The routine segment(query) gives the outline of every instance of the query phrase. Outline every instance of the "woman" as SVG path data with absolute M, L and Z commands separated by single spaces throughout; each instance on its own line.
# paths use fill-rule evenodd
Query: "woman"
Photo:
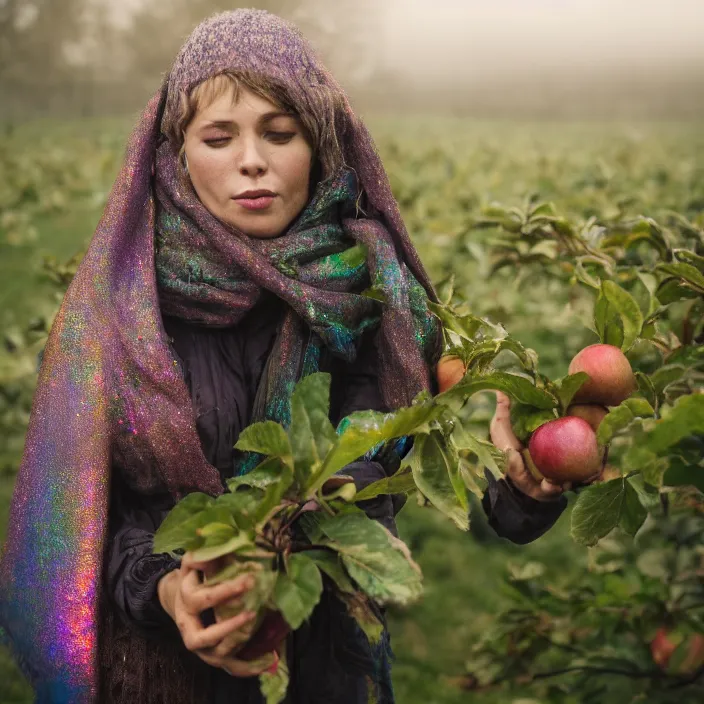
M 209 607 L 242 594 L 249 586 L 242 581 L 206 588 L 198 578 L 208 565 L 151 554 L 152 535 L 171 506 L 188 492 L 222 493 L 226 477 L 252 469 L 250 459 L 231 450 L 240 431 L 251 422 L 267 418 L 287 423 L 290 393 L 297 379 L 319 369 L 332 373 L 332 421 L 360 409 L 389 409 L 407 405 L 420 390 L 435 390 L 430 371 L 439 358 L 439 328 L 426 303 L 434 292 L 406 232 L 370 135 L 349 107 L 343 92 L 293 26 L 263 11 L 239 10 L 209 18 L 186 40 L 162 89 L 149 103 L 129 142 L 126 159 L 90 246 L 63 303 L 46 348 L 12 509 L 0 576 L 2 625 L 41 702 L 261 702 L 255 675 L 276 658 L 254 668 L 231 657 L 231 642 L 247 637 L 247 614 L 222 623 L 208 619 Z M 310 621 L 290 636 L 291 702 L 391 702 L 388 637 L 373 650 L 335 599 L 326 595 Z M 514 451 L 509 480 L 492 483 L 484 503 L 494 527 L 512 540 L 525 543 L 547 530 L 565 506 L 558 489 L 536 484 Z M 344 468 L 360 487 L 397 469 L 403 443 Z M 491 435 L 502 449 L 516 448 L 503 399 Z M 398 500 L 383 496 L 365 509 L 393 531 Z M 371 285 L 384 292 L 384 305 L 359 294 Z

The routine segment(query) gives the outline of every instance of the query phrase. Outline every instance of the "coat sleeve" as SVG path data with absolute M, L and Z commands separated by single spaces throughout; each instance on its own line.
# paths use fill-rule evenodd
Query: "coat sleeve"
M 179 567 L 179 561 L 167 554 L 152 554 L 154 534 L 169 510 L 169 497 L 163 496 L 144 497 L 124 488 L 116 493 L 113 504 L 105 560 L 104 577 L 107 591 L 124 620 L 147 635 L 158 637 L 178 632 L 176 625 L 162 607 L 157 594 L 157 585 L 160 578 L 170 571 Z
M 497 480 L 486 471 L 489 483 L 482 504 L 490 525 L 498 535 L 518 544 L 525 544 L 533 541 L 545 533 L 557 520 L 567 506 L 565 497 L 553 502 L 540 502 L 522 493 L 508 478 Z M 359 410 L 375 410 L 386 411 L 379 390 L 377 367 L 377 355 L 373 337 L 366 337 L 355 362 L 348 366 L 345 373 L 342 400 L 338 404 L 340 418 Z M 350 464 L 340 472 L 353 475 L 358 490 L 375 480 L 393 474 L 398 468 L 402 459 L 412 446 L 412 437 L 393 444 L 387 444 L 374 456 L 371 462 L 369 458 Z M 379 497 L 359 504 L 370 516 L 378 520 L 396 535 L 395 516 L 405 504 L 405 495 Z
M 538 501 L 521 492 L 507 476 L 497 481 L 489 471 L 484 471 L 489 484 L 482 500 L 482 505 L 487 516 L 489 524 L 498 535 L 517 544 L 527 544 L 539 538 L 553 526 L 567 506 L 567 499 L 563 496 L 557 500 L 546 502 Z

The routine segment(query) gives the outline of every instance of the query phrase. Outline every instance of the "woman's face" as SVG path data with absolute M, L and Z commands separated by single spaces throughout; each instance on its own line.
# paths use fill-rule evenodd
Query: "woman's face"
M 240 86 L 238 101 L 233 104 L 232 92 L 227 92 L 196 113 L 185 132 L 184 146 L 191 182 L 199 199 L 215 217 L 254 238 L 273 238 L 283 233 L 308 202 L 312 152 L 301 124 L 295 115 L 288 114 L 268 100 L 253 93 L 244 86 Z M 247 191 L 265 191 L 274 195 L 258 196 Z

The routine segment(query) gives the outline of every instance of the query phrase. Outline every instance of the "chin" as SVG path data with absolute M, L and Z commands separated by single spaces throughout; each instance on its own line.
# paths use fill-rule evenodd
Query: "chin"
M 224 221 L 230 226 L 240 231 L 249 237 L 260 239 L 269 239 L 277 237 L 282 234 L 285 228 L 281 227 L 276 224 L 260 222 L 251 223 L 244 223 L 240 220 L 236 221 L 231 219 Z

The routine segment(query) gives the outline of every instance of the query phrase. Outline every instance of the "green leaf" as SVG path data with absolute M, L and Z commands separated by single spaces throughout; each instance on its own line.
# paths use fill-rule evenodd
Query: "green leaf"
M 455 313 L 449 306 L 428 302 L 428 309 L 438 317 L 445 328 L 457 334 L 462 338 L 470 341 L 474 339 L 474 336 L 482 325 L 482 320 L 472 315 L 460 315 Z
M 636 380 L 638 384 L 639 391 L 651 405 L 653 408 L 658 409 L 658 397 L 649 376 L 637 370 L 635 373 Z
M 515 374 L 495 371 L 490 374 L 479 376 L 468 376 L 450 389 L 435 397 L 437 402 L 458 409 L 474 394 L 485 390 L 501 390 L 518 402 L 534 406 L 539 409 L 551 409 L 558 405 L 557 399 L 549 393 L 536 387 L 529 379 Z
M 693 486 L 704 494 L 704 467 L 701 462 L 697 465 L 692 465 L 679 461 L 675 458 L 670 458 L 668 467 L 665 471 L 662 480 L 663 486 Z
M 457 421 L 451 437 L 457 449 L 474 454 L 482 465 L 490 470 L 496 479 L 503 477 L 503 468 L 505 457 L 504 453 L 495 446 L 491 442 L 478 438 L 464 427 L 460 422 Z
M 612 281 L 607 280 L 603 281 L 601 290 L 603 295 L 611 306 L 616 310 L 621 320 L 624 338 L 621 347 L 625 351 L 631 347 L 640 334 L 643 324 L 643 316 L 637 303 L 630 293 Z
M 597 431 L 597 442 L 601 445 L 609 444 L 614 435 L 624 429 L 637 417 L 648 417 L 653 415 L 654 411 L 650 404 L 644 399 L 638 398 L 629 398 L 623 402 L 618 406 L 611 409 L 601 422 Z
M 314 608 L 319 602 L 323 587 L 321 575 L 317 565 L 302 553 L 294 553 L 288 557 L 286 573 L 280 573 L 275 585 L 273 598 L 276 605 L 289 625 L 295 631 L 310 616 Z
M 614 344 L 620 348 L 623 338 L 623 332 L 620 321 L 616 312 L 610 304 L 600 287 L 594 308 L 594 328 L 599 336 L 601 342 L 606 344 L 608 339 L 612 340 L 607 344 Z M 621 335 L 617 342 L 614 341 L 614 335 Z
M 548 421 L 556 419 L 555 409 L 543 410 L 536 410 L 533 406 L 517 403 L 512 403 L 510 411 L 511 417 L 511 424 L 515 434 L 519 440 L 523 443 L 527 442 L 531 434 L 539 427 Z
M 283 462 L 279 455 L 267 459 L 252 470 L 246 474 L 228 479 L 226 483 L 231 492 L 235 492 L 241 486 L 247 486 L 265 490 L 271 485 L 280 482 L 285 471 Z
M 537 365 L 537 357 L 534 351 L 525 347 L 518 341 L 509 337 L 499 339 L 487 339 L 467 346 L 462 356 L 470 371 L 475 374 L 484 372 L 497 356 L 505 350 L 512 352 L 519 360 L 524 368 L 530 371 L 534 371 Z
M 637 437 L 635 444 L 631 445 L 622 458 L 622 472 L 639 472 L 645 482 L 652 487 L 661 487 L 663 475 L 668 465 L 667 459 L 659 457 L 653 452 L 643 446 L 643 441 L 642 437 Z
M 629 535 L 634 536 L 643 524 L 647 516 L 647 512 L 640 500 L 638 493 L 627 480 L 624 487 L 625 491 L 623 499 L 623 504 L 619 524 L 622 529 Z
M 247 530 L 253 528 L 257 511 L 265 494 L 263 490 L 256 488 L 244 486 L 240 486 L 235 492 L 228 492 L 221 495 L 215 500 L 215 505 L 219 510 L 226 511 L 231 515 L 240 529 Z
M 667 278 L 662 281 L 657 290 L 656 295 L 657 299 L 663 306 L 667 306 L 672 303 L 682 300 L 690 299 L 698 297 L 698 292 L 684 286 L 678 278 Z
M 293 475 L 293 471 L 289 465 L 280 464 L 280 473 L 278 481 L 270 484 L 267 488 L 263 497 L 252 514 L 252 518 L 258 526 L 266 522 L 270 514 L 281 502 L 284 496 L 293 483 L 294 479 Z
M 336 441 L 337 436 L 329 418 L 330 375 L 326 373 L 313 373 L 298 382 L 291 397 L 291 425 L 288 433 L 292 449 L 296 479 L 300 487 L 307 487 L 311 477 L 319 468 L 322 460 Z
M 377 615 L 369 599 L 358 592 L 352 594 L 348 593 L 340 593 L 339 597 L 345 604 L 349 614 L 353 617 L 372 645 L 378 644 L 381 640 L 384 630 L 383 624 Z
M 235 535 L 225 542 L 220 542 L 216 539 L 211 543 L 207 541 L 203 546 L 193 551 L 192 556 L 197 561 L 207 561 L 215 559 L 231 553 L 235 553 L 246 548 L 252 548 L 253 544 L 250 537 L 247 533 L 243 532 Z
M 555 215 L 555 210 L 554 205 L 550 202 L 545 202 L 538 205 L 530 212 L 529 217 L 531 219 L 542 216 L 551 216 Z
M 699 293 L 704 293 L 704 275 L 694 265 L 682 262 L 677 263 L 658 264 L 654 270 L 664 272 L 678 278 L 686 285 Z
M 456 492 L 456 484 L 451 477 L 452 473 L 459 474 L 459 458 L 451 457 L 441 434 L 436 430 L 429 434 L 416 437 L 413 448 L 405 460 L 411 467 L 416 485 L 421 493 L 439 510 L 448 517 L 461 529 L 466 531 L 469 527 L 469 518 L 466 506 L 466 493 L 463 502 Z
M 561 408 L 565 413 L 574 396 L 584 383 L 589 379 L 589 375 L 584 372 L 578 372 L 578 373 L 566 376 L 560 379 L 555 382 L 557 389 L 556 394 L 560 402 Z
M 165 553 L 184 548 L 194 538 L 197 529 L 211 522 L 204 514 L 204 510 L 212 505 L 216 499 L 208 495 L 200 492 L 194 492 L 185 496 L 168 514 L 155 533 L 153 549 L 154 553 Z
M 589 486 L 580 493 L 573 509 L 571 519 L 571 535 L 577 543 L 589 546 L 595 545 L 599 540 L 610 532 L 619 523 L 625 495 L 624 479 L 618 478 L 604 483 Z
M 451 274 L 435 286 L 438 298 L 442 304 L 449 306 L 453 297 L 455 289 L 455 274 Z
M 704 257 L 700 256 L 693 252 L 685 249 L 675 249 L 673 252 L 674 257 L 680 261 L 696 267 L 702 274 L 704 277 Z
M 674 364 L 669 364 L 661 367 L 650 375 L 651 381 L 656 394 L 661 395 L 669 385 L 680 380 L 687 373 L 687 369 L 684 365 Z
M 268 420 L 250 425 L 242 431 L 235 446 L 239 450 L 260 453 L 267 456 L 279 457 L 290 462 L 292 453 L 288 435 L 281 425 L 273 421 Z
M 264 672 L 259 676 L 260 690 L 265 700 L 265 704 L 280 704 L 285 699 L 289 683 L 289 671 L 285 656 L 279 658 L 279 662 L 275 673 Z
M 444 409 L 431 402 L 425 402 L 386 414 L 372 411 L 364 411 L 351 414 L 340 422 L 341 431 L 329 453 L 325 456 L 321 469 L 307 486 L 308 493 L 315 492 L 331 476 L 348 464 L 354 461 L 382 442 L 412 434 L 424 428 L 428 422 L 437 418 L 443 413 Z
M 381 603 L 405 604 L 419 597 L 422 591 L 420 570 L 411 557 L 404 543 L 396 538 L 378 522 L 368 518 L 361 510 L 351 513 L 338 515 L 319 522 L 319 528 L 327 538 L 326 544 L 338 551 L 348 573 L 364 593 Z
M 691 435 L 704 433 L 704 394 L 693 394 L 680 397 L 662 420 L 658 421 L 654 429 L 645 437 L 645 447 L 658 455 Z
M 351 594 L 356 593 L 356 589 L 346 571 L 339 554 L 333 549 L 316 549 L 314 550 L 306 550 L 305 555 L 315 563 L 321 571 L 327 575 L 341 592 Z
M 354 500 L 357 502 L 374 498 L 380 495 L 407 494 L 416 490 L 415 482 L 411 471 L 407 468 L 402 468 L 392 475 L 376 481 L 368 485 L 363 489 L 357 493 Z

